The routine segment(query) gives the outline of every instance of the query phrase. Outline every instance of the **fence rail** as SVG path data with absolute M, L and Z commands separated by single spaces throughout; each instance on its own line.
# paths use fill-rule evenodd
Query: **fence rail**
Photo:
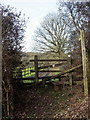
M 38 70 L 38 72 L 61 72 L 61 70 Z M 35 72 L 35 70 L 31 70 L 31 72 Z
M 38 69 L 51 68 L 52 68 L 62 65 L 64 63 L 60 63 L 58 64 L 57 64 L 45 66 L 38 67 Z
M 67 61 L 67 59 L 38 59 L 38 62 L 46 62 L 59 61 Z M 30 60 L 30 62 L 34 62 L 36 60 Z

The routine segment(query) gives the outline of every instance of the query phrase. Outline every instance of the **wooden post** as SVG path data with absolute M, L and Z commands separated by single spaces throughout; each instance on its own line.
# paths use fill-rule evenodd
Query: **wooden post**
M 86 52 L 87 56 L 87 74 L 88 86 L 88 101 L 90 101 L 90 52 L 88 51 Z M 88 102 L 88 118 L 90 118 L 90 102 Z
M 38 80 L 38 58 L 36 54 L 34 58 L 35 70 L 35 81 L 37 84 Z
M 87 74 L 88 86 L 88 94 L 90 94 L 89 90 L 90 92 L 90 52 L 88 50 L 86 53 L 87 66 Z
M 84 31 L 82 29 L 80 32 L 80 36 L 79 40 L 81 40 L 81 45 L 82 53 L 82 57 L 83 71 L 83 75 L 84 87 L 84 91 L 86 97 L 88 94 L 88 85 L 87 72 L 87 62 L 86 51 L 84 37 Z
M 72 73 L 70 73 L 69 76 L 69 84 L 72 88 Z M 69 68 L 73 67 L 72 66 L 72 60 L 71 55 L 68 59 L 70 60 L 68 60 L 69 64 Z

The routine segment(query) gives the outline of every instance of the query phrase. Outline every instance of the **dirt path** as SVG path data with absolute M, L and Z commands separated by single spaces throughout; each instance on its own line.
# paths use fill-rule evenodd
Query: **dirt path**
M 83 92 L 82 94 L 81 88 L 73 87 L 72 91 L 71 89 L 67 87 L 63 88 L 63 91 L 61 88 L 60 90 L 56 92 L 54 91 L 52 86 L 47 86 L 44 88 L 39 86 L 39 87 L 30 88 L 24 87 L 23 89 L 19 90 L 16 98 L 15 105 L 16 110 L 15 112 L 15 116 L 21 118 L 80 118 L 87 117 L 88 115 L 87 109 L 88 107 L 88 99 L 84 97 Z M 79 106 L 78 108 L 79 104 L 81 104 L 80 107 Z

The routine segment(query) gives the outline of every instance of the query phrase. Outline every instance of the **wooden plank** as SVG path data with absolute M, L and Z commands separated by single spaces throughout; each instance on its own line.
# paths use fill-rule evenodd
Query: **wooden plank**
M 88 91 L 90 91 L 90 60 L 89 62 L 90 56 L 90 52 L 87 52 L 87 73 L 88 85 Z M 88 96 L 90 96 L 90 92 L 88 92 Z M 89 104 L 89 106 L 90 106 L 90 105 Z
M 59 70 L 40 70 L 37 72 L 62 72 Z M 31 72 L 35 72 L 35 70 L 31 70 Z
M 46 68 L 53 67 L 53 65 L 47 65 L 49 66 L 44 66 L 38 67 L 38 69 L 42 69 Z M 60 63 L 58 64 L 54 64 L 54 68 L 55 67 L 59 66 L 65 63 Z
M 63 72 L 57 75 L 53 76 L 52 75 L 52 79 L 59 77 L 62 75 L 67 74 L 65 73 L 69 73 L 81 67 L 83 65 L 81 64 L 79 65 L 78 65 L 74 67 Z
M 42 59 L 40 60 L 39 58 L 38 62 L 46 62 L 51 61 L 49 62 L 54 61 L 67 61 L 67 59 Z M 34 62 L 36 60 L 30 60 L 30 62 Z
M 59 70 L 41 70 L 43 71 L 38 71 L 41 72 L 62 72 Z

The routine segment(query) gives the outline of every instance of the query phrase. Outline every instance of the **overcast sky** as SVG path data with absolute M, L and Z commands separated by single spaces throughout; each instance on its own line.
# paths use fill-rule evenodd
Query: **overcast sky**
M 59 1 L 57 0 L 0 0 L 0 4 L 1 3 L 6 6 L 9 5 L 12 7 L 15 7 L 19 13 L 19 11 L 21 11 L 23 15 L 25 13 L 26 18 L 29 17 L 30 17 L 30 21 L 27 25 L 25 36 L 24 40 L 26 41 L 25 44 L 24 52 L 25 51 L 32 51 L 32 48 L 34 44 L 33 43 L 32 36 L 37 27 L 39 27 L 40 22 L 44 20 L 43 19 L 48 13 L 52 12 L 56 12 L 58 9 L 58 7 L 56 3 Z

